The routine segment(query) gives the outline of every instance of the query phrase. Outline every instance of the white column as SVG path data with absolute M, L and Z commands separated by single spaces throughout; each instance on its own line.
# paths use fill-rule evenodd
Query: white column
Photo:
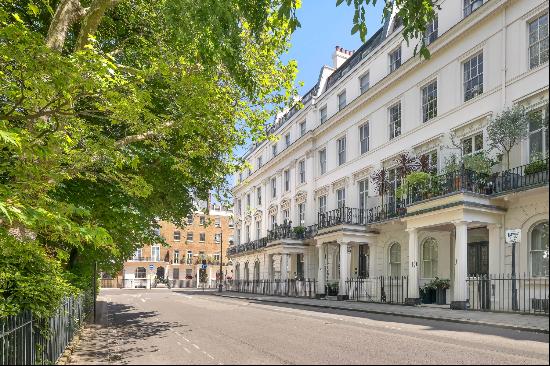
M 454 294 L 453 303 L 451 304 L 451 308 L 458 308 L 465 309 L 467 297 L 468 296 L 466 283 L 467 275 L 467 222 L 464 221 L 454 222 L 456 231 L 455 238 L 455 269 L 453 286 L 454 284 Z
M 267 263 L 268 269 L 267 267 L 268 280 L 272 280 L 274 279 L 273 266 L 273 256 L 272 254 L 268 254 L 267 257 Z
M 340 242 L 340 264 L 339 295 L 346 295 L 347 291 L 346 280 L 348 279 L 349 273 L 348 249 L 348 242 Z
M 501 253 L 501 237 L 502 225 L 496 224 L 492 224 L 487 226 L 489 237 L 489 273 L 495 274 L 504 272 L 502 270 L 500 259 L 504 257 L 504 253 Z
M 417 228 L 407 229 L 409 237 L 409 251 L 408 292 L 408 297 L 412 303 L 418 303 L 418 300 L 412 300 L 415 299 L 419 299 L 419 257 L 419 251 L 418 230 Z
M 281 279 L 282 281 L 286 281 L 288 278 L 288 270 L 289 258 L 289 254 L 287 253 L 282 253 L 281 256 L 281 269 L 280 267 L 281 275 Z
M 318 258 L 319 266 L 318 264 L 317 283 L 317 294 L 325 294 L 325 289 L 326 283 L 325 276 L 326 278 L 325 257 L 325 248 L 324 244 L 320 244 L 317 246 L 318 250 Z

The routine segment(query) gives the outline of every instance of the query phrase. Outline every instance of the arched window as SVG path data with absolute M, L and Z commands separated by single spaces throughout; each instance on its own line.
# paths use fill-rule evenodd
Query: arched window
M 137 267 L 135 271 L 135 278 L 138 279 L 142 279 L 146 278 L 146 271 L 145 267 Z
M 437 276 L 438 258 L 438 248 L 437 241 L 431 237 L 424 240 L 422 246 L 422 278 L 434 278 Z
M 533 276 L 549 276 L 549 221 L 545 221 L 539 223 L 532 228 L 529 239 L 530 239 L 530 255 L 531 271 Z
M 401 247 L 399 243 L 392 243 L 389 249 L 389 274 L 392 276 L 400 276 L 401 274 Z

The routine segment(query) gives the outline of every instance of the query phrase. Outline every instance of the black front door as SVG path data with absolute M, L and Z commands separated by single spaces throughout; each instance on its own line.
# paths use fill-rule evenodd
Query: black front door
M 488 242 L 479 242 L 477 243 L 469 243 L 467 253 L 468 257 L 467 262 L 468 272 L 468 276 L 477 278 L 473 281 L 470 281 L 470 305 L 483 309 L 490 309 L 491 285 L 489 277 L 489 247 Z

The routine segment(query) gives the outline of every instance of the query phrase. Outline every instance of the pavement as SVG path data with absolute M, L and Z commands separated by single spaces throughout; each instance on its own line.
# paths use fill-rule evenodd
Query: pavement
M 550 319 L 547 314 L 540 315 L 488 312 L 480 311 L 452 310 L 448 307 L 430 305 L 410 306 L 349 301 L 337 301 L 317 299 L 269 296 L 232 292 L 212 293 L 217 296 L 278 304 L 288 304 L 342 310 L 350 310 L 375 314 L 396 315 L 413 318 L 437 320 L 476 325 L 486 325 L 504 328 L 549 334 Z
M 549 334 L 496 327 L 483 324 L 467 324 L 438 320 L 307 305 L 216 296 L 215 292 L 161 289 L 136 291 L 119 289 L 109 289 L 100 291 L 97 323 L 85 328 L 69 361 L 74 364 L 324 364 L 549 364 Z

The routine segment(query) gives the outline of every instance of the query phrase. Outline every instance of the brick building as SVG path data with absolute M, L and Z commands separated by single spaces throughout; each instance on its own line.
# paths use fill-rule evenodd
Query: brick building
M 148 287 L 160 279 L 167 280 L 172 287 L 196 287 L 204 285 L 208 287 L 215 287 L 218 276 L 221 259 L 224 278 L 228 279 L 233 277 L 232 267 L 225 250 L 233 240 L 233 224 L 231 210 L 220 206 L 211 204 L 206 215 L 201 209 L 189 216 L 187 226 L 181 228 L 167 222 L 161 222 L 160 234 L 170 246 L 154 245 L 149 245 L 137 250 L 132 258 L 125 262 L 119 287 L 133 288 Z M 198 282 L 200 270 L 204 263 L 206 267 L 202 280 Z

